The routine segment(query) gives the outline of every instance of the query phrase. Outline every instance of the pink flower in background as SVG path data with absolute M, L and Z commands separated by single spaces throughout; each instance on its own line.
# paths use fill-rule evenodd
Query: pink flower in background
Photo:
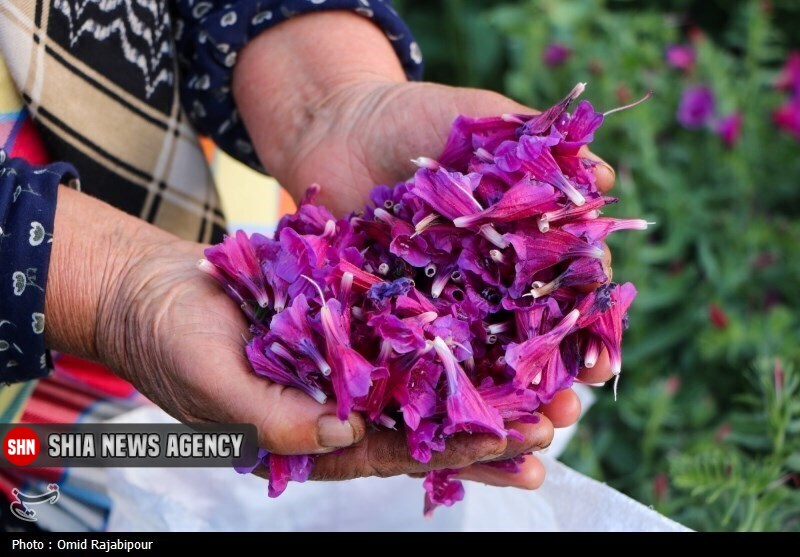
M 735 112 L 717 121 L 715 126 L 715 130 L 726 146 L 730 148 L 735 146 L 738 142 L 741 133 L 742 121 L 742 114 Z
M 685 89 L 677 113 L 677 118 L 680 124 L 686 128 L 691 129 L 695 129 L 703 127 L 710 121 L 713 116 L 715 108 L 715 99 L 712 90 L 706 86 L 696 86 Z
M 682 70 L 686 72 L 690 71 L 693 67 L 695 62 L 695 53 L 694 48 L 690 45 L 673 44 L 666 47 L 665 56 L 668 65 L 674 68 Z
M 777 126 L 792 135 L 798 140 L 800 140 L 800 52 L 795 51 L 791 53 L 776 83 L 776 88 L 789 91 L 789 100 L 782 106 L 773 112 L 773 119 Z
M 545 64 L 551 67 L 556 67 L 565 63 L 572 55 L 572 49 L 561 43 L 555 42 L 547 45 L 543 54 L 543 60 Z
M 800 52 L 794 50 L 789 56 L 776 82 L 776 88 L 783 90 L 789 90 L 796 101 L 800 95 Z
M 778 127 L 791 134 L 800 142 L 800 97 L 785 104 L 773 112 L 773 119 Z

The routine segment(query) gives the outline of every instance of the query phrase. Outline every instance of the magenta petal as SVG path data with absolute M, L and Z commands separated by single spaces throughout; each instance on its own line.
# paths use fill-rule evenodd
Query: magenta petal
M 585 84 L 578 83 L 569 94 L 555 105 L 540 114 L 533 117 L 524 124 L 524 134 L 537 135 L 546 132 L 566 111 L 572 103 L 585 90 Z
M 538 272 L 567 259 L 577 257 L 586 257 L 600 259 L 604 256 L 603 250 L 569 233 L 558 230 L 551 230 L 546 233 L 542 233 L 537 230 L 531 230 L 523 234 L 505 234 L 504 239 L 510 243 L 517 255 L 518 261 L 515 266 L 514 285 L 508 290 L 513 297 L 519 297 L 528 287 L 532 276 Z
M 546 334 L 534 337 L 520 344 L 514 343 L 509 343 L 505 357 L 507 364 L 516 371 L 515 382 L 519 387 L 524 388 L 536 380 L 538 374 L 542 372 L 542 367 L 552 356 L 558 348 L 561 341 L 574 330 L 580 313 L 574 309 L 554 328 Z
M 573 383 L 574 377 L 568 370 L 564 363 L 562 356 L 559 350 L 555 350 L 553 354 L 542 371 L 542 375 L 538 384 L 533 387 L 539 398 L 542 403 L 546 404 L 552 401 L 556 393 L 562 390 L 569 388 Z
M 451 506 L 457 502 L 463 500 L 464 494 L 464 487 L 460 480 L 455 479 L 458 473 L 458 470 L 444 469 L 442 470 L 432 471 L 427 474 L 423 483 L 426 493 L 424 507 L 424 512 L 425 516 L 431 516 L 434 510 L 439 506 Z
M 493 408 L 487 405 L 464 372 L 443 340 L 438 337 L 433 340 L 433 347 L 443 364 L 447 378 L 448 394 L 446 401 L 447 417 L 445 424 L 444 433 L 449 435 L 461 431 L 490 433 L 502 438 L 506 436 L 506 431 L 499 413 Z
M 522 168 L 531 175 L 533 179 L 549 184 L 557 188 L 565 194 L 575 205 L 580 206 L 586 202 L 585 198 L 576 188 L 562 172 L 558 164 L 549 150 L 543 150 L 539 156 L 531 159 L 523 159 Z
M 206 249 L 204 253 L 206 258 L 219 269 L 250 294 L 255 301 L 263 308 L 268 307 L 270 299 L 254 246 L 246 233 L 240 230 L 236 232 L 234 236 L 226 236 L 222 243 Z
M 424 267 L 431 262 L 431 257 L 427 252 L 428 246 L 426 241 L 419 235 L 412 237 L 408 235 L 397 235 L 392 240 L 389 248 L 391 253 L 403 259 L 411 265 L 415 267 Z
M 443 370 L 442 366 L 438 365 L 427 359 L 418 359 L 411 370 L 409 381 L 404 389 L 399 389 L 398 396 L 405 422 L 410 429 L 414 430 L 418 428 L 423 419 L 431 417 L 435 411 L 437 399 L 436 389 Z
M 287 456 L 281 455 L 269 454 L 269 479 L 268 494 L 270 498 L 275 498 L 282 494 L 285 490 L 289 481 L 295 481 L 301 483 L 305 481 L 309 478 L 313 464 L 313 457 L 308 455 Z
M 457 227 L 477 227 L 492 222 L 511 222 L 539 215 L 548 211 L 558 210 L 556 199 L 557 194 L 554 188 L 546 184 L 531 183 L 527 180 L 523 180 L 508 190 L 496 204 L 479 213 L 454 219 L 453 224 Z
M 586 238 L 588 242 L 595 243 L 604 241 L 607 236 L 615 231 L 624 230 L 644 230 L 648 228 L 648 222 L 641 219 L 625 219 L 607 218 L 604 217 L 591 220 L 584 220 L 566 224 L 561 227 L 561 229 L 574 235 L 574 236 Z
M 399 354 L 404 354 L 425 348 L 425 341 L 422 326 L 410 319 L 401 319 L 392 314 L 386 313 L 380 313 L 369 320 L 368 325 L 375 328 L 380 338 L 387 342 L 389 342 L 393 350 Z
M 504 421 L 515 421 L 531 415 L 538 407 L 540 402 L 536 392 L 526 388 L 522 388 L 512 383 L 506 383 L 501 385 L 483 386 L 478 389 L 481 396 L 487 403 L 499 412 Z
M 605 346 L 608 352 L 612 372 L 616 375 L 621 372 L 621 348 L 622 334 L 625 327 L 625 319 L 626 313 L 637 293 L 632 283 L 626 283 L 612 290 L 611 297 L 611 306 L 595 321 L 587 327 L 588 331 L 597 335 Z
M 257 336 L 246 346 L 245 350 L 251 365 L 255 373 L 280 384 L 294 387 L 306 393 L 320 403 L 324 403 L 328 399 L 319 386 L 309 381 L 305 381 L 296 374 L 296 370 L 288 369 L 284 363 L 271 353 L 270 345 L 266 342 L 266 337 Z
M 604 118 L 603 114 L 595 111 L 590 102 L 586 101 L 581 101 L 577 106 L 573 114 L 559 125 L 559 129 L 564 136 L 564 142 L 558 145 L 554 150 L 557 154 L 575 154 L 583 146 L 594 141 L 594 132 L 602 125 Z
M 516 132 L 519 127 L 518 123 L 506 121 L 499 117 L 483 118 L 476 119 L 465 116 L 459 116 L 454 123 L 443 152 L 438 161 L 447 168 L 458 169 L 465 167 L 476 149 L 483 148 L 493 152 L 502 141 L 516 139 Z
M 429 420 L 422 420 L 416 429 L 406 428 L 406 436 L 411 455 L 416 461 L 423 463 L 431 461 L 433 451 L 440 452 L 445 449 L 445 439 L 440 431 L 441 427 L 436 422 Z
M 348 346 L 336 345 L 328 345 L 328 354 L 332 368 L 331 378 L 337 400 L 337 415 L 342 421 L 346 420 L 353 407 L 355 399 L 366 396 L 372 383 L 372 377 L 377 368 L 366 360 L 363 356 Z
M 483 209 L 474 197 L 473 192 L 480 180 L 480 175 L 476 174 L 465 175 L 457 172 L 449 172 L 443 169 L 432 171 L 422 167 L 416 173 L 412 193 L 423 200 L 438 213 L 451 220 L 459 217 L 476 213 Z

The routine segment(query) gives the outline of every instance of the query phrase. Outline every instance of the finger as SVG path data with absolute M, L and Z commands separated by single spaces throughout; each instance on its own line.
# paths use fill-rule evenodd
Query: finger
M 589 368 L 581 368 L 578 373 L 577 377 L 579 381 L 592 385 L 598 385 L 604 383 L 613 377 L 607 350 L 603 349 L 593 367 Z
M 581 408 L 581 403 L 576 393 L 571 389 L 566 389 L 555 394 L 551 402 L 540 407 L 540 411 L 544 413 L 550 420 L 555 428 L 566 427 L 576 422 L 580 416 Z
M 458 472 L 458 479 L 473 481 L 497 487 L 512 487 L 531 490 L 539 488 L 543 483 L 545 476 L 545 469 L 540 460 L 532 455 L 527 455 L 519 466 L 519 472 L 508 472 L 482 464 L 474 464 Z
M 429 463 L 421 463 L 413 459 L 409 451 L 405 434 L 401 431 L 372 431 L 357 445 L 337 453 L 322 456 L 316 459 L 311 478 L 321 480 L 342 480 L 370 476 L 386 477 L 404 474 L 416 474 L 446 468 L 462 469 L 476 462 L 506 458 L 548 446 L 552 439 L 552 424 L 543 416 L 537 424 L 514 424 L 510 425 L 524 436 L 524 440 L 502 439 L 492 435 L 477 433 L 461 433 L 447 440 L 445 451 L 434 453 Z
M 602 193 L 606 193 L 613 188 L 616 177 L 616 173 L 612 166 L 591 151 L 585 146 L 579 151 L 579 155 L 584 157 L 597 163 L 593 169 L 597 187 Z
M 321 404 L 300 390 L 276 384 L 254 375 L 246 368 L 216 385 L 216 400 L 225 401 L 224 415 L 219 421 L 254 424 L 257 428 L 259 445 L 271 452 L 288 455 L 325 453 L 353 445 L 362 439 L 366 431 L 365 420 L 358 414 L 352 413 L 346 421 L 340 421 L 336 415 L 336 405 L 332 402 Z

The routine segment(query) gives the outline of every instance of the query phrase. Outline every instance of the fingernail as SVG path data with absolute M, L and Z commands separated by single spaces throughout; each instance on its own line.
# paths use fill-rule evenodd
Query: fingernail
M 605 169 L 611 176 L 615 178 L 616 176 L 616 172 L 614 168 L 608 164 L 604 162 L 600 162 L 599 166 Z
M 333 415 L 327 415 L 321 417 L 318 421 L 318 437 L 320 445 L 327 448 L 340 448 L 347 447 L 353 444 L 355 436 L 353 426 L 347 421 L 343 422 Z

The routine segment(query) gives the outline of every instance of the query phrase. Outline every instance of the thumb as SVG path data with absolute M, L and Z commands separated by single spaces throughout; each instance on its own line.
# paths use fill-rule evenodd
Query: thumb
M 225 381 L 223 387 L 219 385 L 226 392 L 217 394 L 217 400 L 225 400 L 229 409 L 226 413 L 225 420 L 231 423 L 250 423 L 257 427 L 259 446 L 273 453 L 285 455 L 325 453 L 353 445 L 364 437 L 366 430 L 364 419 L 358 414 L 352 412 L 346 421 L 340 421 L 336 414 L 336 405 L 331 401 L 322 405 L 298 389 L 277 384 L 254 375 L 247 370 L 235 380 Z

